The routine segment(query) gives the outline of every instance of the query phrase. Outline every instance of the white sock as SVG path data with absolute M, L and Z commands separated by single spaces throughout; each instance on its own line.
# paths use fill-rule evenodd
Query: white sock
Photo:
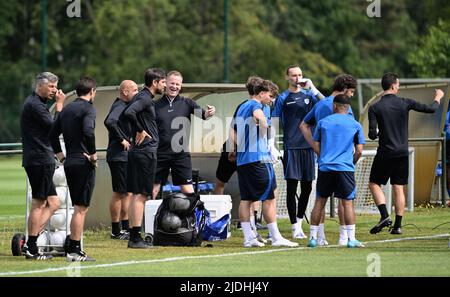
M 241 227 L 244 234 L 244 240 L 247 241 L 251 240 L 255 238 L 253 231 L 251 227 L 251 223 L 249 222 L 241 222 Z
M 269 233 L 271 236 L 272 240 L 276 241 L 282 238 L 282 235 L 281 235 L 277 226 L 277 222 L 272 222 L 274 223 L 267 224 L 268 230 L 269 228 Z
M 354 225 L 347 225 L 346 228 L 347 226 L 347 231 L 348 237 L 350 241 L 356 239 L 355 235 L 356 231 L 356 226 Z
M 250 221 L 252 229 L 256 230 L 255 217 L 256 216 L 252 215 L 250 217 Z
M 325 236 L 324 229 L 324 225 L 322 222 L 320 225 L 319 223 L 318 230 L 318 238 L 324 239 L 326 238 Z
M 299 230 L 303 231 L 302 228 L 302 224 L 303 218 L 297 218 L 297 223 Z
M 320 226 L 310 225 L 310 240 L 314 238 L 315 239 L 317 239 L 317 235 L 319 227 Z
M 299 227 L 299 223 L 298 222 L 293 224 L 292 225 L 292 230 L 293 232 L 297 231 L 297 230 Z
M 348 239 L 347 230 L 347 226 L 345 225 L 340 225 L 339 231 L 340 229 L 339 238 L 341 240 L 346 240 Z

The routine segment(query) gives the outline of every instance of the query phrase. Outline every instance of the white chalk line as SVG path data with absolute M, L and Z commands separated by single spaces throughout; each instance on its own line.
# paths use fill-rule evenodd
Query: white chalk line
M 197 259 L 202 259 L 224 257 L 229 257 L 245 255 L 251 255 L 272 253 L 290 251 L 312 249 L 308 247 L 298 247 L 294 248 L 280 248 L 267 250 L 229 253 L 225 254 L 205 255 L 194 256 L 174 257 L 159 259 L 129 261 L 105 264 L 78 266 L 77 269 L 106 268 L 108 267 L 123 266 L 154 263 L 169 262 Z M 4 272 L 0 272 L 0 276 L 10 276 L 32 274 L 54 272 L 69 270 L 73 270 L 73 266 L 68 263 L 68 266 L 62 267 L 42 269 L 40 270 L 20 271 Z M 415 237 L 410 237 L 363 242 L 365 244 L 370 244 L 387 243 L 405 241 L 413 240 L 430 239 L 446 237 L 450 237 L 450 234 L 438 234 L 438 235 Z M 329 245 L 321 248 L 328 248 L 343 247 L 338 245 Z

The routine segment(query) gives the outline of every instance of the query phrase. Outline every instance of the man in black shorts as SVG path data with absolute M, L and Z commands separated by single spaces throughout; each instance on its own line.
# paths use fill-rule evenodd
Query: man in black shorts
M 229 137 L 223 145 L 221 154 L 216 171 L 216 182 L 214 192 L 214 194 L 218 195 L 222 195 L 224 191 L 225 185 L 230 179 L 232 175 L 236 172 L 237 168 L 236 161 L 234 158 L 230 161 L 230 152 L 236 152 L 236 145 L 233 140 Z M 250 222 L 255 235 L 260 242 L 266 243 L 267 241 L 260 236 L 257 232 L 258 229 L 267 228 L 256 222 L 256 213 L 260 206 L 260 201 L 256 201 L 251 204 L 250 215 Z M 250 96 L 250 99 L 254 98 L 254 87 L 261 83 L 263 79 L 257 76 L 250 76 L 247 81 L 245 85 Z M 245 100 L 236 107 L 230 129 L 236 130 L 235 120 L 236 114 L 240 106 L 248 100 Z M 232 131 L 230 131 L 231 135 L 233 135 Z
M 78 97 L 64 108 L 53 125 L 50 134 L 50 139 L 53 149 L 57 153 L 61 153 L 62 151 L 58 135 L 63 134 L 66 151 L 66 159 L 64 163 L 64 168 L 74 210 L 71 221 L 70 230 L 71 231 L 69 248 L 66 257 L 66 261 L 71 262 L 78 261 L 96 261 L 81 250 L 81 239 L 84 227 L 85 217 L 89 207 L 95 183 L 95 170 L 97 166 L 97 158 L 95 142 L 95 123 L 96 113 L 93 103 L 96 93 L 96 84 L 95 80 L 89 77 L 81 77 L 76 86 L 76 92 Z
M 160 139 L 157 154 L 157 166 L 153 191 L 153 200 L 157 197 L 161 185 L 166 183 L 170 171 L 174 185 L 179 185 L 182 193 L 193 193 L 194 191 L 192 184 L 192 167 L 189 147 L 190 117 L 192 114 L 205 120 L 211 118 L 215 113 L 215 108 L 208 105 L 206 110 L 202 109 L 196 102 L 190 99 L 179 95 L 182 85 L 183 78 L 181 73 L 177 71 L 170 71 L 167 75 L 167 85 L 165 94 L 159 100 L 155 102 L 158 132 Z
M 152 68 L 147 70 L 144 75 L 145 85 L 143 89 L 135 96 L 132 102 L 123 113 L 130 123 L 131 127 L 131 134 L 134 138 L 133 144 L 128 154 L 128 191 L 134 193 L 130 205 L 130 221 L 131 225 L 130 238 L 128 242 L 128 248 L 135 248 L 142 249 L 151 248 L 152 246 L 144 241 L 141 235 L 141 227 L 145 204 L 146 200 L 152 196 L 153 187 L 156 165 L 157 151 L 159 140 L 158 130 L 156 124 L 156 116 L 155 105 L 153 98 L 158 94 L 162 94 L 166 85 L 166 76 L 164 70 Z
M 65 96 L 62 91 L 57 89 L 58 77 L 50 72 L 45 72 L 37 75 L 35 83 L 35 92 L 26 98 L 22 111 L 20 120 L 23 149 L 23 158 L 22 165 L 25 169 L 32 189 L 32 198 L 31 207 L 28 220 L 28 239 L 24 249 L 26 259 L 44 260 L 51 259 L 52 255 L 43 255 L 38 252 L 37 241 L 38 234 L 43 228 L 48 220 L 59 207 L 59 200 L 53 182 L 53 176 L 55 169 L 55 155 L 51 147 L 48 135 L 53 123 L 53 119 L 46 105 L 47 101 L 55 97 L 56 101 L 55 108 L 57 114 L 62 110 Z M 58 157 L 62 158 L 61 153 Z
M 369 187 L 382 217 L 377 225 L 370 230 L 371 234 L 379 233 L 383 228 L 391 225 L 392 221 L 388 213 L 386 206 L 386 199 L 380 186 L 386 184 L 390 178 L 394 194 L 396 218 L 394 226 L 391 231 L 391 234 L 401 234 L 401 223 L 405 205 L 404 185 L 408 182 L 409 167 L 408 156 L 408 119 L 410 110 L 427 113 L 434 113 L 439 107 L 440 101 L 444 94 L 441 90 L 435 90 L 435 94 L 433 103 L 429 105 L 419 103 L 411 99 L 401 98 L 396 96 L 400 83 L 397 75 L 391 73 L 387 73 L 383 75 L 381 83 L 384 91 L 384 93 L 378 102 L 369 107 L 368 115 L 369 119 L 369 138 L 373 140 L 380 136 L 379 146 L 371 168 Z
M 111 171 L 111 175 L 113 194 L 110 203 L 111 224 L 112 228 L 111 235 L 111 239 L 116 239 L 129 240 L 129 228 L 128 211 L 131 194 L 127 189 L 127 173 L 128 155 L 131 139 L 131 130 L 127 120 L 123 114 L 124 110 L 132 99 L 138 93 L 138 87 L 136 83 L 130 80 L 123 80 L 119 87 L 119 96 L 113 103 L 104 123 L 108 131 L 109 140 L 106 158 Z
M 235 159 L 232 162 L 229 158 L 229 152 L 236 152 L 235 144 L 229 137 L 226 142 L 224 142 L 221 154 L 216 171 L 216 183 L 214 191 L 214 194 L 221 195 L 223 194 L 225 185 L 230 179 L 232 175 L 236 172 L 237 168 Z M 251 99 L 254 97 L 254 86 L 263 81 L 260 77 L 254 76 L 250 76 L 247 81 L 246 86 Z M 230 129 L 235 125 L 235 120 L 236 114 L 240 106 L 248 100 L 245 100 L 238 105 L 235 110 L 233 116 Z M 236 128 L 233 129 L 236 130 Z

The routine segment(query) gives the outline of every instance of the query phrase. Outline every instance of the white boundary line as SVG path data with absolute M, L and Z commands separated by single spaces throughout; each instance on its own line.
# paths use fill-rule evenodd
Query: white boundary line
M 105 264 L 91 265 L 77 267 L 77 269 L 103 268 L 107 267 L 124 266 L 139 264 L 143 264 L 165 262 L 171 262 L 184 260 L 199 259 L 226 257 L 231 257 L 241 255 L 250 255 L 272 253 L 296 250 L 305 250 L 311 248 L 305 247 L 299 247 L 295 248 L 285 248 L 265 250 L 259 251 L 239 252 L 226 254 L 206 255 L 195 256 L 175 257 L 159 259 L 143 260 L 121 262 Z M 69 263 L 68 266 L 62 267 L 42 269 L 42 270 L 21 271 L 13 272 L 0 272 L 0 276 L 10 276 L 31 274 L 53 272 L 63 271 L 71 268 Z M 430 239 L 446 237 L 450 237 L 450 234 L 442 234 L 429 236 L 415 237 L 410 237 L 393 239 L 373 241 L 363 242 L 365 244 L 371 244 L 384 243 L 397 242 L 411 240 Z M 331 248 L 340 247 L 339 245 L 329 245 L 324 248 Z

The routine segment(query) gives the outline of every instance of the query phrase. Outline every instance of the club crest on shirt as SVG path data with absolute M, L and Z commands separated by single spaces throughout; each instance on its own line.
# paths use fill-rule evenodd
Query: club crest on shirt
M 305 98 L 304 101 L 304 102 L 307 106 L 310 102 L 310 99 L 309 98 Z

